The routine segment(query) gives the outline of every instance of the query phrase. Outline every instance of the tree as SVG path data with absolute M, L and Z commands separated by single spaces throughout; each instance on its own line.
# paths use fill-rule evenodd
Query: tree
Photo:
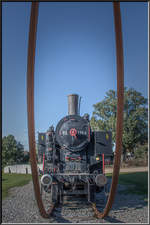
M 14 160 L 16 163 L 20 163 L 23 162 L 24 158 L 24 146 L 19 142 L 17 142 L 17 150 L 14 156 Z
M 17 143 L 13 135 L 8 135 L 7 137 L 5 136 L 2 140 L 2 165 L 4 166 L 8 163 L 14 161 L 13 158 L 13 156 L 17 149 Z
M 2 165 L 3 167 L 8 164 L 11 164 L 21 162 L 23 158 L 23 149 L 24 149 L 23 145 L 19 142 L 16 141 L 14 136 L 13 135 L 10 135 L 3 137 L 2 142 Z
M 139 144 L 143 144 L 147 142 L 148 132 L 148 118 L 147 99 L 143 97 L 141 93 L 136 91 L 132 88 L 129 89 L 125 88 L 124 93 L 124 119 L 123 142 L 123 148 L 124 160 L 125 160 L 127 151 L 132 152 L 134 152 L 135 147 Z M 104 100 L 93 105 L 94 109 L 92 117 L 90 122 L 93 130 L 100 130 L 111 131 L 112 133 L 112 138 L 114 143 L 115 143 L 116 133 L 116 125 L 117 103 L 117 95 L 116 91 L 112 90 L 109 90 L 106 94 Z
M 25 163 L 29 163 L 30 155 L 28 151 L 25 151 L 24 154 L 23 161 L 21 162 Z

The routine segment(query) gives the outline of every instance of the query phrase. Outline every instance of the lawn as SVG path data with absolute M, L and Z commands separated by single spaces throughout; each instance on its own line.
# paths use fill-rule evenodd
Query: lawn
M 120 173 L 119 178 L 119 184 L 123 184 L 128 186 L 126 187 L 128 187 L 126 191 L 122 191 L 125 193 L 129 193 L 143 195 L 146 200 L 148 197 L 148 172 L 135 172 L 133 173 Z M 8 196 L 9 192 L 8 192 L 10 188 L 17 186 L 22 186 L 28 183 L 32 178 L 31 174 L 6 174 L 2 173 L 2 199 L 6 198 Z M 113 174 L 105 174 L 110 177 Z
M 29 183 L 29 182 L 32 178 L 31 174 L 8 174 L 2 173 L 2 199 L 3 201 L 5 197 L 6 198 L 9 194 L 9 189 L 17 186 L 22 186 L 28 183 Z
M 119 178 L 119 184 L 128 185 L 126 191 L 122 191 L 125 193 L 130 193 L 134 194 L 143 195 L 147 200 L 148 196 L 148 172 L 136 172 L 132 173 L 120 173 Z M 111 174 L 107 174 L 107 176 L 111 176 Z

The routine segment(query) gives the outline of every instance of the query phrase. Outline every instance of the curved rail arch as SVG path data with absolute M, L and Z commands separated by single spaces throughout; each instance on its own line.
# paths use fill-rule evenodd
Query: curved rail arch
M 28 47 L 27 73 L 27 104 L 28 126 L 28 135 L 30 156 L 33 184 L 34 188 L 34 192 L 37 203 L 40 213 L 44 218 L 48 218 L 51 214 L 54 207 L 54 205 L 51 206 L 48 211 L 45 210 L 40 193 L 40 188 L 37 167 L 36 155 L 35 140 L 35 136 L 34 113 L 34 71 L 35 59 L 36 39 L 37 27 L 39 2 L 32 2 L 31 10 L 29 34 Z M 116 39 L 116 44 L 117 78 L 117 113 L 116 136 L 116 141 L 115 160 L 113 170 L 112 182 L 111 187 L 110 194 L 105 208 L 103 212 L 99 212 L 94 204 L 92 206 L 95 211 L 98 218 L 103 218 L 107 215 L 111 208 L 113 203 L 117 187 L 119 175 L 120 167 L 120 163 L 122 147 L 123 122 L 124 93 L 124 74 L 123 53 L 123 49 L 122 34 L 121 23 L 120 2 L 113 2 L 114 18 L 115 29 Z

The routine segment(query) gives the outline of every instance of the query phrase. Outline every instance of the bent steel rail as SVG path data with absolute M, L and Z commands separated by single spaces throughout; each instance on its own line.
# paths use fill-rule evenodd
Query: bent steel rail
M 117 188 L 118 181 L 120 168 L 120 164 L 122 148 L 122 144 L 123 124 L 123 118 L 124 98 L 124 71 L 123 50 L 123 46 L 122 35 L 121 22 L 120 3 L 118 2 L 113 2 L 114 16 L 115 31 L 116 37 L 116 48 L 117 68 L 117 113 L 116 134 L 116 141 L 115 158 L 113 170 L 112 181 L 111 188 L 108 200 L 105 208 L 103 212 L 99 212 L 94 204 L 93 203 L 93 208 L 98 218 L 103 218 L 107 215 L 111 208 L 114 201 L 115 195 Z
M 28 124 L 28 138 L 29 142 L 30 158 L 32 174 L 33 183 L 35 196 L 40 213 L 44 218 L 48 218 L 51 214 L 54 208 L 54 205 L 51 205 L 48 211 L 45 210 L 42 199 L 40 193 L 40 188 L 37 167 L 35 141 L 35 136 L 34 113 L 34 71 L 35 59 L 36 39 L 37 27 L 39 2 L 32 2 L 31 10 L 30 23 L 29 35 L 28 48 L 27 74 L 27 102 Z M 120 168 L 120 164 L 122 145 L 123 121 L 124 94 L 124 78 L 123 51 L 122 34 L 121 23 L 120 2 L 113 2 L 114 15 L 114 19 L 116 38 L 116 45 L 117 67 L 117 113 L 116 136 L 116 144 L 115 159 L 113 171 L 112 181 L 110 193 L 106 206 L 103 212 L 99 212 L 94 204 L 92 206 L 95 211 L 97 218 L 103 218 L 107 215 L 111 208 L 113 203 L 117 187 Z
M 38 17 L 38 13 L 39 3 L 37 2 L 32 2 L 31 12 L 30 21 L 30 25 L 29 36 L 28 47 L 27 76 L 27 103 L 28 123 L 28 138 L 29 142 L 30 158 L 32 174 L 33 184 L 34 188 L 34 192 L 37 203 L 40 213 L 44 218 L 48 218 L 51 214 L 54 208 L 54 205 L 51 205 L 48 211 L 45 210 L 42 199 L 40 193 L 40 189 L 38 173 L 37 166 L 36 156 L 35 139 L 35 135 L 34 114 L 34 69 L 35 59 L 36 39 L 37 25 Z

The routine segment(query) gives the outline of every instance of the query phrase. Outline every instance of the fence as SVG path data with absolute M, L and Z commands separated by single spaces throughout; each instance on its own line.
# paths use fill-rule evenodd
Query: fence
M 28 164 L 23 164 L 21 165 L 12 165 L 4 167 L 4 173 L 11 173 L 26 174 L 31 174 L 31 166 Z M 42 169 L 42 164 L 39 164 L 38 167 L 41 171 Z

